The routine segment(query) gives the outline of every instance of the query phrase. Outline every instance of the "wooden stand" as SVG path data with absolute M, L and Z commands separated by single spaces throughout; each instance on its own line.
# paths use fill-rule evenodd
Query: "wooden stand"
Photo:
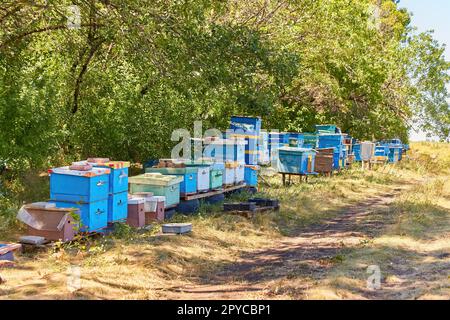
M 282 176 L 282 181 L 284 186 L 292 184 L 291 176 L 298 176 L 299 178 L 299 180 L 300 184 L 303 180 L 303 176 L 306 183 L 308 180 L 308 176 L 313 175 L 317 175 L 317 173 L 311 173 L 307 174 L 299 173 L 280 173 Z M 286 175 L 288 175 L 288 181 L 286 181 Z
M 372 164 L 373 164 L 370 160 L 368 161 L 362 160 L 361 162 L 362 166 L 362 170 L 366 170 L 368 168 L 370 171 L 372 168 Z
M 242 183 L 242 184 L 230 186 L 225 186 L 223 189 L 219 190 L 211 191 L 203 193 L 199 193 L 191 195 L 187 195 L 181 196 L 181 199 L 187 201 L 192 200 L 205 198 L 216 195 L 240 189 L 246 187 L 246 183 Z

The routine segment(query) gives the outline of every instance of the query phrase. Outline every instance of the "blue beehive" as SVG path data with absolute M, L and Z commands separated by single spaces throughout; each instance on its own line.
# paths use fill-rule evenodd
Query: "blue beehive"
M 57 207 L 66 208 L 71 208 L 75 207 L 80 209 L 80 215 L 81 225 L 80 230 L 84 232 L 91 232 L 100 230 L 107 227 L 108 219 L 108 198 L 103 200 L 94 202 L 86 203 L 79 203 L 50 200 L 50 202 L 55 203 Z
M 341 131 L 340 128 L 335 125 L 317 125 L 315 126 L 316 130 L 316 133 L 320 134 L 323 133 L 328 134 L 339 133 L 340 135 Z
M 390 151 L 389 152 L 389 147 L 385 145 L 380 145 L 382 146 L 376 146 L 375 149 L 375 156 L 384 156 L 384 157 L 388 156 Z
M 314 133 L 302 133 L 303 141 L 303 147 L 306 148 L 311 148 L 316 149 L 318 144 L 318 135 Z
M 362 161 L 361 158 L 361 145 L 359 144 L 354 144 L 353 146 L 353 150 L 355 157 L 355 161 Z
M 81 217 L 82 230 L 90 232 L 107 227 L 108 217 L 108 201 L 110 168 L 95 168 L 85 171 L 70 170 L 68 166 L 49 170 L 50 178 L 50 194 L 51 202 L 55 202 L 57 206 L 66 208 L 73 207 L 79 208 Z
M 389 146 L 389 156 L 388 156 L 390 164 L 391 163 L 395 163 L 399 161 L 400 159 L 401 151 L 401 147 L 397 146 Z
M 333 169 L 335 170 L 339 170 L 340 166 L 340 154 L 338 151 L 337 153 L 335 148 L 335 152 L 333 154 Z
M 280 132 L 280 147 L 285 147 L 289 146 L 289 143 L 290 133 L 286 132 L 282 132 L 281 134 Z
M 245 138 L 247 143 L 245 149 L 245 164 L 251 164 L 256 165 L 258 162 L 258 156 L 259 152 L 258 147 L 258 141 L 261 129 L 261 118 L 257 117 L 233 116 L 230 123 L 230 129 L 235 131 L 234 132 L 233 136 Z
M 82 202 L 87 203 L 107 199 L 109 191 L 109 178 L 110 170 L 105 168 L 97 168 L 87 171 L 82 171 L 70 170 L 69 167 L 62 167 L 49 170 L 50 176 L 50 198 L 53 200 L 75 202 Z
M 272 151 L 277 150 L 280 146 L 280 133 L 278 132 L 270 132 L 269 135 L 269 152 L 272 158 Z
M 228 138 L 212 141 L 205 147 L 204 152 L 204 158 L 211 158 L 218 162 L 234 161 L 240 163 L 245 163 L 246 140 L 243 138 L 237 138 L 232 136 L 234 134 L 228 133 L 229 137 Z
M 306 174 L 314 174 L 315 151 L 312 149 L 302 148 L 284 147 L 279 149 L 278 170 L 281 173 Z
M 244 178 L 246 185 L 254 187 L 256 187 L 258 183 L 258 173 L 259 167 L 257 166 L 246 165 L 245 168 Z
M 343 148 L 343 138 L 342 134 L 319 134 L 318 143 L 319 148 L 329 148 L 333 147 L 337 149 L 336 151 L 340 153 L 341 157 L 342 156 Z
M 113 222 L 122 221 L 127 219 L 128 211 L 128 193 L 126 190 L 125 192 L 109 194 L 108 203 L 108 222 Z
M 184 178 L 180 185 L 180 194 L 189 194 L 197 192 L 197 183 L 198 169 L 195 167 L 187 167 L 183 168 L 146 168 L 145 173 L 159 173 L 167 175 L 171 175 L 180 176 Z
M 128 199 L 127 195 L 128 189 L 128 175 L 130 164 L 130 162 L 122 161 L 105 161 L 101 158 L 92 158 L 87 161 L 96 168 L 108 168 L 112 171 L 109 176 L 109 185 L 108 208 L 108 222 L 111 223 L 127 219 L 128 209 L 127 203 Z
M 122 161 L 106 161 L 108 162 L 96 163 L 90 163 L 95 167 L 105 168 L 109 168 L 111 171 L 109 178 L 109 194 L 119 193 L 123 192 L 128 191 L 128 177 L 130 162 Z
M 232 115 L 230 125 L 230 129 L 234 130 L 238 132 L 255 134 L 259 136 L 259 134 L 261 130 L 261 118 L 259 117 L 234 116 L 233 116 Z
M 304 142 L 303 134 L 299 133 L 287 133 L 288 137 L 288 145 L 292 147 L 302 147 Z

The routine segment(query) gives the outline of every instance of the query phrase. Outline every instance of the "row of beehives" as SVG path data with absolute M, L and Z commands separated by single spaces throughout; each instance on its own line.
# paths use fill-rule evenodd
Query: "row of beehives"
M 105 159 L 89 159 L 90 161 L 76 163 L 71 166 L 56 168 L 49 170 L 50 182 L 50 201 L 34 203 L 22 206 L 17 218 L 28 225 L 28 235 L 44 237 L 48 240 L 54 240 L 61 239 L 65 241 L 71 240 L 77 231 L 90 232 L 105 230 L 111 224 L 117 222 L 125 222 L 134 227 L 142 227 L 148 224 L 153 220 L 164 220 L 165 209 L 177 207 L 182 196 L 222 189 L 224 185 L 243 185 L 256 186 L 258 167 L 234 162 L 223 163 L 203 161 L 161 160 L 156 167 L 145 169 L 146 173 L 132 177 L 128 177 L 129 162 L 111 161 L 102 161 Z
M 20 211 L 18 217 L 29 226 L 30 234 L 68 240 L 79 224 L 81 231 L 91 232 L 106 229 L 110 223 L 125 221 L 136 228 L 155 220 L 164 220 L 164 211 L 168 208 L 176 208 L 184 196 L 222 189 L 227 186 L 238 185 L 256 187 L 258 182 L 258 173 L 262 150 L 266 145 L 277 158 L 278 171 L 284 173 L 305 174 L 326 173 L 344 167 L 354 160 L 359 161 L 379 157 L 378 150 L 385 147 L 390 151 L 385 157 L 396 161 L 401 159 L 400 143 L 396 141 L 385 142 L 379 146 L 369 142 L 358 143 L 335 126 L 329 125 L 319 125 L 314 134 L 300 133 L 268 133 L 268 144 L 261 143 L 261 122 L 260 118 L 240 117 L 232 117 L 230 128 L 237 131 L 228 139 L 216 141 L 219 146 L 212 149 L 211 158 L 204 158 L 199 161 L 167 159 L 161 159 L 153 167 L 145 168 L 145 173 L 134 177 L 128 177 L 129 162 L 115 161 L 99 158 L 91 158 L 86 161 L 75 163 L 68 167 L 50 169 L 50 201 L 24 206 Z
M 344 133 L 335 125 L 316 125 L 316 133 L 269 133 L 269 145 L 271 149 L 272 159 L 276 159 L 279 173 L 286 173 L 308 175 L 313 175 L 319 173 L 329 173 L 346 167 L 355 161 L 386 162 L 394 163 L 401 160 L 403 151 L 406 149 L 399 139 L 395 139 L 388 141 L 382 141 L 377 143 L 367 142 L 360 142 L 348 135 Z

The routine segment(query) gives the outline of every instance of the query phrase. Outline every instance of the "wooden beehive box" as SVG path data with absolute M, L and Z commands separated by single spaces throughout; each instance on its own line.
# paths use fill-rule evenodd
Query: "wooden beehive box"
M 318 149 L 316 154 L 315 165 L 315 169 L 314 167 L 315 172 L 320 173 L 331 173 L 333 170 L 333 155 L 334 149 L 332 148 L 326 148 L 324 149 Z
M 55 241 L 59 240 L 64 241 L 72 241 L 79 228 L 78 222 L 76 222 L 72 214 L 79 214 L 79 210 L 76 208 L 45 208 L 29 205 L 22 208 L 33 218 L 33 223 L 28 225 L 27 234 L 33 236 L 39 236 L 51 241 Z

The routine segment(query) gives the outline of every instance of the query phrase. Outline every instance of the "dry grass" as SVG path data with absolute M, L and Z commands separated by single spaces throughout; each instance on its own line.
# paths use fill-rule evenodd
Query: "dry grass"
M 450 160 L 450 148 L 448 144 L 433 144 L 422 143 L 413 145 L 412 161 L 405 162 L 400 166 L 403 176 L 413 179 L 420 179 L 420 182 L 401 194 L 387 210 L 374 213 L 381 219 L 388 221 L 383 233 L 368 242 L 363 242 L 360 246 L 349 251 L 339 265 L 317 286 L 305 293 L 309 298 L 318 299 L 332 297 L 338 299 L 354 298 L 361 299 L 369 298 L 382 299 L 448 299 L 450 295 L 450 184 L 449 176 Z M 368 277 L 367 268 L 370 264 L 379 266 L 382 274 L 381 290 L 373 290 L 367 289 L 366 281 Z
M 295 239 L 305 229 L 337 216 L 347 208 L 368 198 L 388 193 L 398 187 L 411 185 L 410 189 L 399 196 L 387 211 L 375 212 L 373 216 L 391 222 L 382 234 L 373 239 L 367 239 L 335 256 L 316 262 L 323 267 L 323 274 L 312 278 L 308 272 L 308 261 L 285 261 L 280 270 L 283 276 L 275 275 L 261 284 L 264 289 L 238 298 L 318 298 L 322 299 L 363 298 L 423 298 L 450 297 L 448 290 L 448 278 L 443 279 L 441 270 L 448 270 L 449 231 L 450 190 L 448 182 L 450 154 L 450 147 L 444 144 L 438 145 L 419 144 L 413 146 L 412 159 L 399 165 L 382 167 L 365 173 L 357 167 L 329 178 L 319 178 L 284 188 L 279 177 L 266 178 L 267 184 L 261 186 L 261 195 L 281 199 L 280 213 L 267 213 L 250 220 L 241 217 L 220 214 L 218 206 L 204 205 L 199 215 L 191 217 L 176 216 L 175 221 L 192 221 L 194 230 L 191 234 L 183 236 L 154 236 L 154 232 L 139 233 L 125 228 L 120 235 L 91 240 L 89 246 L 77 245 L 39 254 L 18 256 L 16 268 L 0 270 L 1 276 L 8 281 L 0 287 L 0 299 L 155 299 L 169 297 L 182 286 L 211 284 L 222 271 L 243 263 L 256 252 L 275 247 L 287 239 Z M 366 267 L 372 264 L 381 265 L 384 286 L 393 290 L 380 294 L 366 290 Z M 79 266 L 81 273 L 81 289 L 70 293 L 67 284 L 69 266 Z M 228 277 L 234 286 L 245 285 L 239 278 Z M 397 292 L 400 283 L 409 289 Z M 249 197 L 245 194 L 236 195 L 235 199 Z M 14 238 L 14 231 L 8 234 Z

